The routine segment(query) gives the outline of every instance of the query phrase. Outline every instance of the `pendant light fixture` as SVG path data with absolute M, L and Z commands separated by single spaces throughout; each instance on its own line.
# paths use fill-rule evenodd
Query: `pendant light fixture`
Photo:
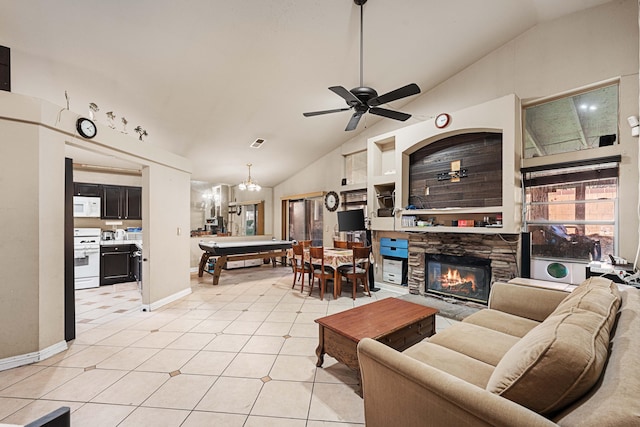
M 238 187 L 241 191 L 246 191 L 244 190 L 253 191 L 260 191 L 261 187 L 256 181 L 252 180 L 251 175 L 251 168 L 252 164 L 248 162 L 247 166 L 249 170 L 248 177 L 248 179 L 239 184 Z

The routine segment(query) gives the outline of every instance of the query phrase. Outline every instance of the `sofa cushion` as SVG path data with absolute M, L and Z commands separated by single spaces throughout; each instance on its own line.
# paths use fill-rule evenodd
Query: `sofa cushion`
M 497 365 L 487 386 L 488 390 L 542 414 L 550 414 L 564 407 L 580 397 L 594 385 L 600 376 L 608 355 L 609 336 L 620 302 L 620 298 L 609 293 L 585 291 L 592 298 L 604 299 L 596 306 L 609 305 L 605 313 L 600 313 L 600 309 L 593 311 L 566 305 L 558 314 L 554 314 L 533 329 L 508 351 Z M 574 299 L 574 303 L 579 304 L 586 300 L 579 297 Z
M 540 322 L 506 313 L 501 311 L 490 309 L 483 309 L 467 317 L 462 322 L 469 323 L 487 328 L 514 336 L 518 337 L 522 337 L 536 326 L 540 324 Z
M 519 341 L 520 338 L 497 331 L 468 323 L 460 322 L 428 338 L 429 342 L 442 346 L 463 354 L 492 366 L 496 366 L 508 350 Z
M 581 284 L 561 302 L 551 314 L 554 315 L 566 313 L 574 308 L 578 308 L 594 312 L 606 317 L 611 309 L 610 305 L 612 298 L 619 301 L 620 297 L 617 284 L 608 279 L 600 277 L 593 277 L 586 280 Z
M 423 341 L 406 349 L 403 354 L 438 369 L 448 373 L 477 386 L 481 388 L 485 388 L 495 367 L 470 357 L 463 354 L 430 342 Z

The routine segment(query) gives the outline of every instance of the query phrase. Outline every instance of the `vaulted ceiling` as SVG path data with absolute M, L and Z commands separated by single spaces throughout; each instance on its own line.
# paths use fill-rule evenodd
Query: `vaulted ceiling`
M 235 184 L 247 177 L 246 163 L 252 163 L 252 174 L 263 185 L 272 187 L 382 119 L 367 113 L 355 131 L 344 132 L 351 111 L 306 118 L 302 112 L 346 107 L 345 101 L 327 88 L 338 85 L 350 89 L 359 85 L 360 9 L 352 0 L 199 0 L 179 1 L 157 0 L 25 0 L 0 0 L 0 44 L 12 48 L 13 91 L 65 105 L 64 91 L 69 93 L 71 110 L 87 115 L 89 101 L 101 107 L 96 120 L 107 124 L 106 112 L 113 111 L 117 128 L 123 115 L 127 118 L 129 134 L 137 124 L 149 132 L 146 141 L 191 159 L 194 180 Z M 364 85 L 374 87 L 380 94 L 416 82 L 423 93 L 538 23 L 606 2 L 608 0 L 458 0 L 452 1 L 418 0 L 369 0 L 364 6 Z M 412 113 L 405 105 L 415 96 L 381 106 Z M 258 150 L 248 145 L 258 138 L 266 140 Z M 415 123 L 423 118 L 413 117 L 397 127 Z

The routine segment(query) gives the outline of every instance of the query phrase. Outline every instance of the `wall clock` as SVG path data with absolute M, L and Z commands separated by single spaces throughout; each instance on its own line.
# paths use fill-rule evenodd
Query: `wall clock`
M 334 191 L 329 191 L 325 196 L 325 200 L 324 200 L 326 208 L 331 212 L 336 211 L 339 205 L 339 198 L 338 194 Z
M 90 139 L 96 136 L 97 132 L 97 128 L 95 124 L 92 120 L 85 118 L 79 118 L 76 123 L 76 128 L 78 132 L 83 138 Z
M 449 114 L 445 113 L 440 113 L 442 114 L 437 115 L 435 119 L 435 124 L 437 128 L 443 128 L 449 125 L 451 118 Z

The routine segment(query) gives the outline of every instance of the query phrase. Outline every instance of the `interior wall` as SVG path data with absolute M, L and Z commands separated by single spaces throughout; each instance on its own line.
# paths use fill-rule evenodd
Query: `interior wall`
M 64 222 L 65 208 L 64 204 L 65 176 L 65 156 L 64 137 L 59 133 L 39 126 L 38 144 L 39 148 L 38 157 L 38 232 L 39 258 L 37 263 L 30 268 L 37 267 L 39 274 L 38 280 L 39 328 L 39 349 L 44 349 L 64 340 L 64 313 L 65 305 L 64 296 L 65 292 L 64 287 Z
M 638 223 L 636 208 L 638 201 L 638 139 L 631 136 L 625 117 L 638 114 L 638 2 L 634 0 L 622 0 L 612 2 L 536 26 L 430 90 L 425 91 L 413 101 L 403 106 L 402 110 L 413 114 L 412 119 L 403 123 L 392 120 L 381 120 L 336 150 L 326 155 L 274 188 L 274 199 L 291 194 L 338 189 L 343 171 L 340 153 L 359 145 L 363 140 L 423 121 L 429 121 L 442 112 L 451 113 L 455 123 L 455 112 L 476 105 L 514 93 L 524 102 L 561 93 L 620 76 L 620 143 L 613 149 L 622 154 L 620 198 L 621 230 L 634 230 L 633 233 L 620 232 L 620 251 L 622 256 L 633 259 L 638 241 L 637 235 Z M 274 232 L 280 233 L 280 204 L 275 205 Z M 328 240 L 325 226 L 325 245 Z
M 41 226 L 39 219 L 40 194 L 38 128 L 20 123 L 0 120 L 0 197 L 2 201 L 0 205 L 0 228 L 3 237 L 0 241 L 0 325 L 0 360 L 18 354 L 25 354 L 38 350 L 40 321 L 39 286 L 40 268 L 34 268 L 40 263 L 39 230 Z
M 176 169 L 151 164 L 143 169 L 143 187 L 148 189 L 143 195 L 143 259 L 148 259 L 143 264 L 143 304 L 147 305 L 152 304 L 174 295 L 190 291 L 190 173 Z

